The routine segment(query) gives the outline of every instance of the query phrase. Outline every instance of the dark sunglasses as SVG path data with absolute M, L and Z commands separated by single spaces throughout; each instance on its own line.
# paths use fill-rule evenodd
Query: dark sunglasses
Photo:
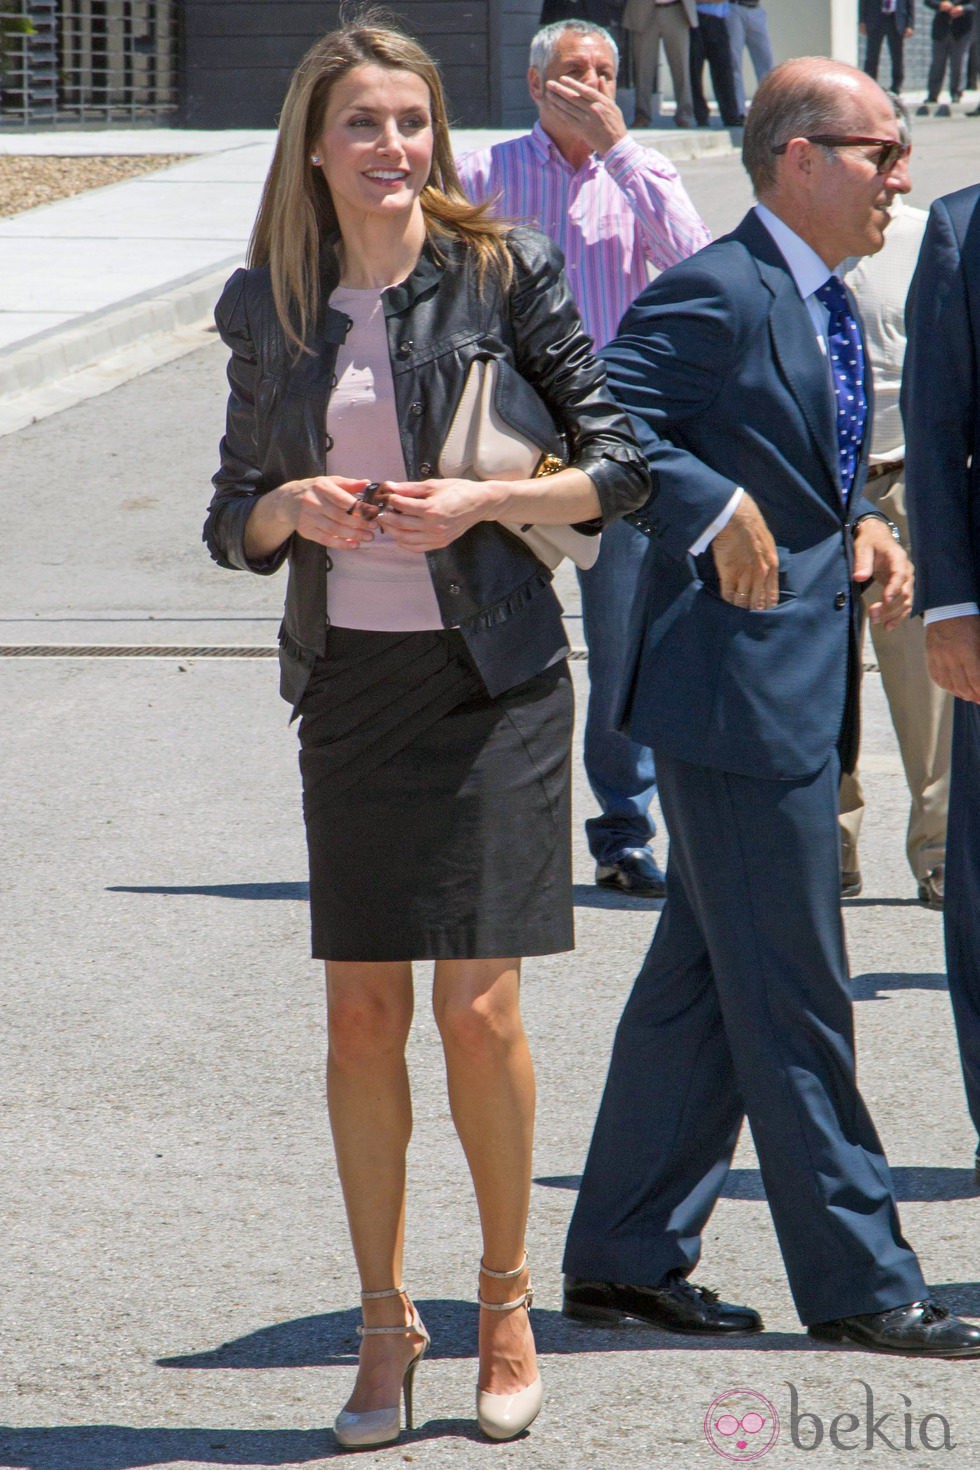
M 830 148 L 862 146 L 878 147 L 877 157 L 871 159 L 878 174 L 886 174 L 892 170 L 899 160 L 908 158 L 912 144 L 878 138 L 852 135 L 813 135 L 805 138 L 808 143 Z M 788 141 L 771 148 L 772 154 L 784 154 L 788 146 Z

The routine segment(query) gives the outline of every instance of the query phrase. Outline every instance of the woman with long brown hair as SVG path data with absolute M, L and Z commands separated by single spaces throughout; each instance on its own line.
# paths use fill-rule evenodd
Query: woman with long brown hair
M 535 231 L 505 227 L 465 200 L 455 176 L 441 83 L 433 60 L 409 38 L 363 19 L 321 39 L 299 65 L 289 90 L 246 269 L 229 280 L 216 316 L 231 353 L 229 416 L 204 537 L 219 564 L 265 574 L 290 563 L 281 641 L 281 691 L 300 716 L 300 757 L 309 854 L 313 953 L 327 964 L 329 1115 L 363 1298 L 358 1380 L 334 1427 L 342 1445 L 359 1448 L 395 1440 L 429 1336 L 402 1285 L 406 1150 L 412 1125 L 405 1047 L 413 1010 L 412 960 L 435 960 L 433 1005 L 445 1053 L 451 1111 L 473 1178 L 481 1225 L 478 1421 L 490 1438 L 509 1439 L 533 1421 L 543 1397 L 527 1310 L 531 1299 L 526 1253 L 535 1081 L 519 1008 L 520 957 L 571 948 L 569 757 L 572 708 L 565 637 L 549 571 L 504 522 L 593 529 L 642 502 L 648 490 L 645 466 L 626 421 L 608 398 L 552 246 Z M 568 466 L 544 479 L 441 479 L 438 460 L 471 363 L 493 359 L 532 384 L 566 439 Z M 363 901 L 381 871 L 385 904 Z

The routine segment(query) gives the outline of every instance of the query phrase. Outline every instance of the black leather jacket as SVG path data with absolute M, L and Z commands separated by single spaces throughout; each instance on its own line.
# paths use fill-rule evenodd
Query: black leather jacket
M 605 368 L 592 354 L 564 275 L 561 255 L 545 236 L 521 226 L 507 235 L 515 269 L 509 296 L 489 277 L 480 291 L 470 250 L 454 242 L 440 248 L 445 260 L 427 247 L 409 278 L 383 293 L 396 406 L 407 479 L 432 476 L 471 361 L 480 356 L 506 357 L 533 384 L 567 437 L 570 462 L 590 475 L 600 499 L 603 523 L 643 504 L 649 493 L 648 471 L 627 419 L 605 391 Z M 324 307 L 308 353 L 297 358 L 287 343 L 274 309 L 268 268 L 238 270 L 228 281 L 215 312 L 219 331 L 231 351 L 227 426 L 203 536 L 211 554 L 222 566 L 269 574 L 289 558 L 289 578 L 280 641 L 281 693 L 295 708 L 317 655 L 325 651 L 330 558 L 324 547 L 295 535 L 269 559 L 249 560 L 243 542 L 246 521 L 258 496 L 287 481 L 324 473 L 327 409 L 338 348 L 350 327 L 349 319 L 328 305 L 338 277 L 333 251 L 327 246 L 322 256 Z M 443 624 L 459 629 L 491 695 L 522 683 L 568 650 L 550 574 L 522 542 L 492 521 L 476 525 L 447 547 L 426 553 Z M 363 475 L 371 474 L 370 454 L 366 451 Z

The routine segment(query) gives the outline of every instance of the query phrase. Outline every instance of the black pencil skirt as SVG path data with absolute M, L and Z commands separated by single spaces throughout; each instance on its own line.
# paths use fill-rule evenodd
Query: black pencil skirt
M 300 763 L 309 855 L 313 957 L 352 962 L 504 957 L 557 953 L 573 947 L 570 857 L 570 747 L 573 707 L 570 679 L 564 660 L 497 698 L 490 698 L 458 632 L 382 633 L 330 628 L 325 656 L 318 660 L 300 707 Z

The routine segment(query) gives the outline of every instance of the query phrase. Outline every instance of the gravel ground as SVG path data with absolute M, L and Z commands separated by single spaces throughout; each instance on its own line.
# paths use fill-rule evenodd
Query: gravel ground
M 131 156 L 88 156 L 78 157 L 14 155 L 0 157 L 0 217 L 8 217 L 29 209 L 147 172 L 159 170 L 182 161 L 187 156 L 182 154 L 165 155 L 152 154 Z

